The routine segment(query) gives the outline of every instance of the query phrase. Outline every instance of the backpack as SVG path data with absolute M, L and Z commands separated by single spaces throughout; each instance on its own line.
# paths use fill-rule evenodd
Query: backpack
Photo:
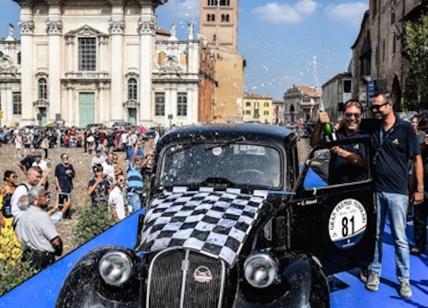
M 2 213 L 5 218 L 10 218 L 12 217 L 12 213 L 11 200 L 13 195 L 12 193 L 8 193 L 3 196 L 2 204 L 2 208 L 1 209 Z

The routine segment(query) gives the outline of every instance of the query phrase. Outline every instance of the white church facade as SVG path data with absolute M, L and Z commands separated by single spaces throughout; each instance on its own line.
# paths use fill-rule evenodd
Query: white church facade
M 20 23 L 21 40 L 15 39 L 11 28 L 7 38 L 0 40 L 0 98 L 2 115 L 1 125 L 11 125 L 44 124 L 61 119 L 68 125 L 83 127 L 91 123 L 102 123 L 109 125 L 116 121 L 126 121 L 136 124 L 154 125 L 189 124 L 198 122 L 198 85 L 200 41 L 194 38 L 193 25 L 188 24 L 188 37 L 184 40 L 177 39 L 174 25 L 169 33 L 157 28 L 155 13 L 156 7 L 168 1 L 161 0 L 14 0 L 21 6 Z

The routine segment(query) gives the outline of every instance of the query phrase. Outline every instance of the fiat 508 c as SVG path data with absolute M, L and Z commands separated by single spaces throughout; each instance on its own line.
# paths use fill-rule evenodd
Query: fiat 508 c
M 329 286 L 327 277 L 338 272 L 365 266 L 372 260 L 375 236 L 375 207 L 370 166 L 369 139 L 356 139 L 325 144 L 313 149 L 301 170 L 299 164 L 296 134 L 284 128 L 254 124 L 196 126 L 177 129 L 166 134 L 158 143 L 146 213 L 140 216 L 135 248 L 103 247 L 95 250 L 82 258 L 67 277 L 57 300 L 57 307 L 241 307 L 329 307 Z M 366 150 L 363 158 L 367 164 L 356 178 L 349 177 L 342 183 L 332 179 L 335 158 L 329 149 L 336 145 Z

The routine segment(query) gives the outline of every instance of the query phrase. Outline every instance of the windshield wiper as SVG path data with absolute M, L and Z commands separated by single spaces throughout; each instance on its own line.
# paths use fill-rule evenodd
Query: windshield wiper
M 222 148 L 230 146 L 230 145 L 238 142 L 242 142 L 246 140 L 245 137 L 241 136 L 241 137 L 236 138 L 224 143 L 220 143 L 209 147 L 204 150 L 205 152 L 213 150 L 214 148 L 218 148 L 218 147 Z

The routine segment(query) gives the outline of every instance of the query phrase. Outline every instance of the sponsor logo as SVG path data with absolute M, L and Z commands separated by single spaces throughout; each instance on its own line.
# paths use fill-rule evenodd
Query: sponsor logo
M 194 271 L 193 276 L 193 277 L 196 282 L 203 283 L 209 283 L 213 278 L 213 276 L 210 270 L 205 266 L 200 266 Z
M 363 238 L 367 225 L 367 214 L 363 205 L 357 200 L 349 198 L 341 201 L 335 207 L 330 215 L 328 227 L 330 239 L 338 248 L 345 249 L 350 248 L 358 243 Z

